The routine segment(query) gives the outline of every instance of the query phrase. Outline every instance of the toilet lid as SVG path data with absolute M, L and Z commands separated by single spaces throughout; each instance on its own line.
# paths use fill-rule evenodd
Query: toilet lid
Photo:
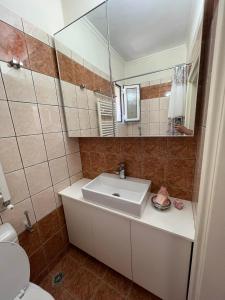
M 24 289 L 28 286 L 29 282 L 30 274 L 30 267 L 28 258 L 25 252 L 22 247 L 17 244 L 9 242 L 0 242 L 0 287 L 1 299 L 10 300 L 14 299 L 20 292 L 20 291 Z

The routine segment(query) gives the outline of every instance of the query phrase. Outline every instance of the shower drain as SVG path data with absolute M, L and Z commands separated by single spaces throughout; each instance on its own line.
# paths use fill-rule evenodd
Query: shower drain
M 54 275 L 52 280 L 53 286 L 55 286 L 59 285 L 63 282 L 64 274 L 61 272 L 57 273 L 56 275 Z

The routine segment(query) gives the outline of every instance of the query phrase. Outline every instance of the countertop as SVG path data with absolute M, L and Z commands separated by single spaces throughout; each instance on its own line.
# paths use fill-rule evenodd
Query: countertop
M 151 203 L 150 198 L 147 202 L 146 206 L 141 218 L 137 218 L 129 215 L 122 212 L 118 211 L 98 205 L 92 203 L 84 199 L 81 188 L 92 180 L 84 178 L 75 183 L 69 187 L 59 192 L 60 195 L 70 198 L 72 200 L 79 201 L 88 205 L 94 206 L 106 211 L 122 216 L 132 221 L 138 222 L 170 233 L 186 239 L 192 241 L 194 241 L 195 232 L 192 205 L 191 201 L 181 200 L 184 202 L 184 206 L 183 210 L 178 210 L 171 204 L 171 208 L 165 211 L 159 211 L 154 208 Z M 176 198 L 170 197 L 171 201 Z

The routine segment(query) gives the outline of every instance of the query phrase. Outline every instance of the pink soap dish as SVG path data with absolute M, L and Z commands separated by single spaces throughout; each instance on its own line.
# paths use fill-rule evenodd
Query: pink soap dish
M 157 209 L 162 211 L 165 210 L 169 209 L 171 205 L 171 201 L 169 198 L 164 205 L 161 205 L 155 201 L 157 196 L 158 195 L 154 195 L 153 197 L 152 195 L 151 201 L 153 206 Z

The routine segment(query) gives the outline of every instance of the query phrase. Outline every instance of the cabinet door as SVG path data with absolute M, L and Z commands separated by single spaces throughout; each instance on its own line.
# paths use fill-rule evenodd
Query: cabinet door
M 96 258 L 128 278 L 132 280 L 131 265 L 131 255 L 130 232 L 130 221 L 123 217 L 118 216 L 104 211 L 100 209 L 96 209 L 95 213 L 93 215 L 93 220 L 94 242 L 95 252 Z
M 70 199 L 66 197 L 62 197 L 63 203 L 68 233 L 70 242 L 74 245 L 91 255 L 94 256 L 93 230 L 92 225 L 93 208 L 87 205 L 82 204 L 77 201 Z
M 185 300 L 186 298 L 191 250 L 192 243 L 184 239 L 169 233 L 141 224 L 135 222 L 131 222 L 131 232 L 132 254 L 132 261 L 133 281 L 158 296 L 164 300 Z

